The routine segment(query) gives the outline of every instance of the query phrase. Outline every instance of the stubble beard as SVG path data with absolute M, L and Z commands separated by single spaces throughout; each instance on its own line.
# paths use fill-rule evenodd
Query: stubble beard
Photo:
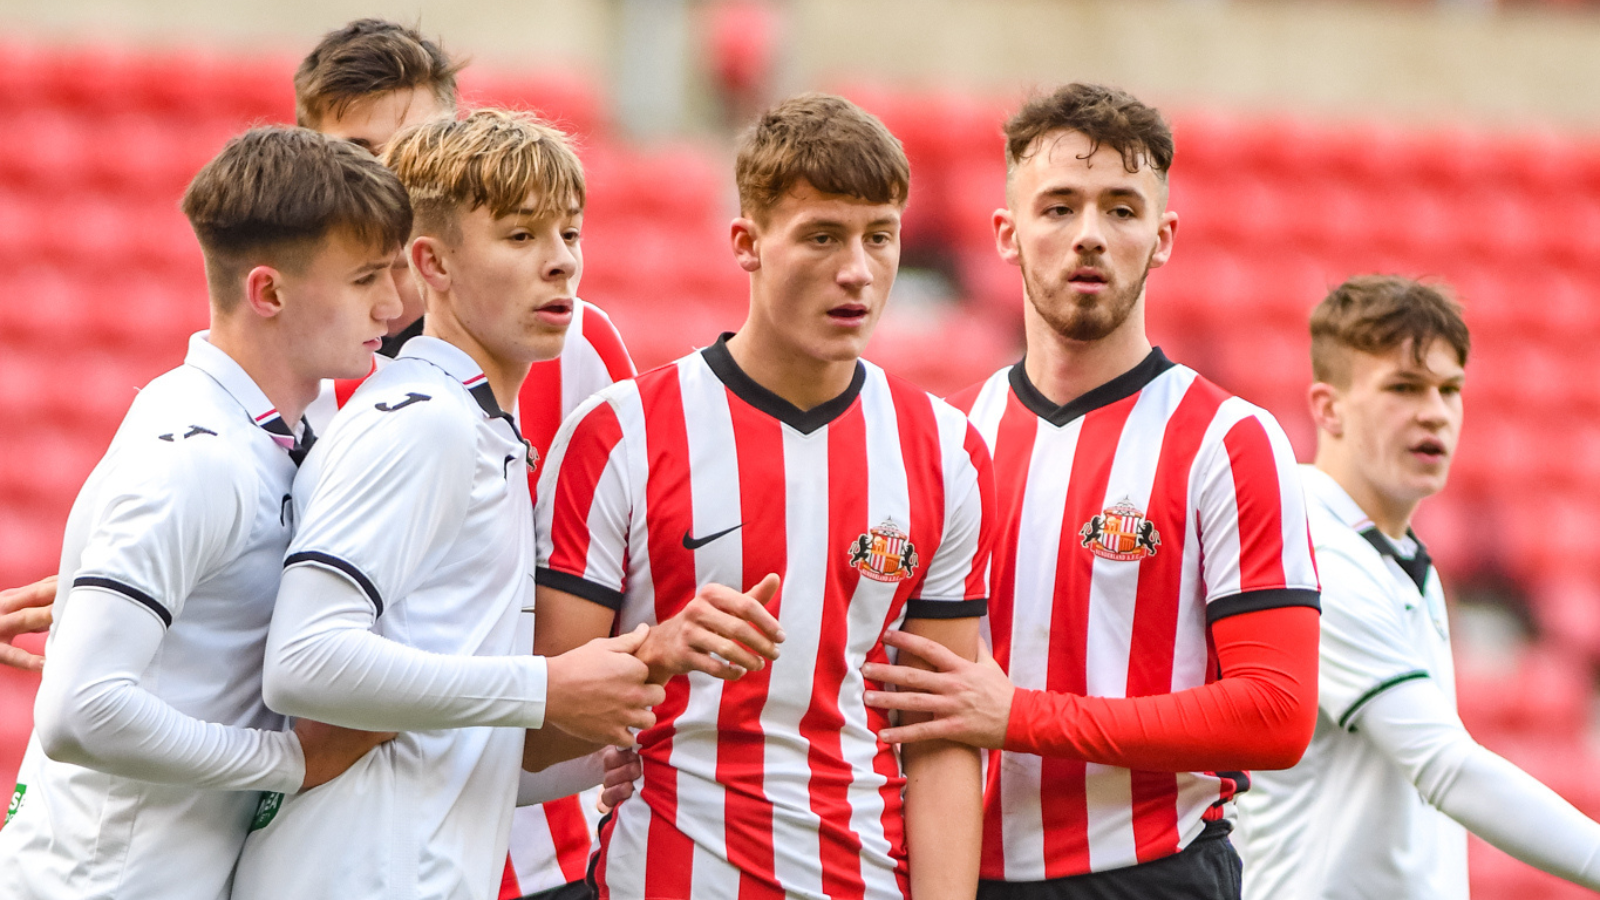
M 1025 257 L 1019 254 L 1026 295 L 1035 310 L 1054 332 L 1066 339 L 1081 342 L 1098 341 L 1113 333 L 1127 321 L 1143 291 L 1149 272 L 1148 260 L 1137 281 L 1131 285 L 1113 286 L 1098 296 L 1074 297 L 1070 285 L 1048 286 L 1041 283 Z M 1102 260 L 1098 258 L 1080 258 L 1073 267 L 1094 266 Z

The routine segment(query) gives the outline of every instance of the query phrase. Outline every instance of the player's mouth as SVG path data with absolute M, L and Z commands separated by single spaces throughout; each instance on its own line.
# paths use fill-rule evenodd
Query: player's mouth
M 828 310 L 827 315 L 834 322 L 842 325 L 853 326 L 865 323 L 869 309 L 865 304 L 854 303 L 839 305 Z
M 382 338 L 376 338 L 365 341 L 363 344 L 364 348 L 371 352 L 376 352 L 382 348 Z
M 1076 290 L 1086 293 L 1098 293 L 1105 289 L 1109 280 L 1105 273 L 1099 268 L 1086 266 L 1075 269 L 1068 277 L 1068 281 Z
M 1437 464 L 1443 462 L 1448 456 L 1448 452 L 1443 442 L 1435 438 L 1426 438 L 1408 447 L 1409 451 L 1415 458 L 1429 464 Z
M 571 322 L 575 303 L 571 298 L 557 298 L 537 307 L 535 311 L 536 317 L 544 324 L 555 326 L 565 326 Z

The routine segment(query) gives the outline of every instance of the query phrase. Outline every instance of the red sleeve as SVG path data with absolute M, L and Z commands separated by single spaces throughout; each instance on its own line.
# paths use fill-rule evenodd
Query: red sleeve
M 606 313 L 593 305 L 588 303 L 583 321 L 583 336 L 595 350 L 613 383 L 634 377 L 637 372 L 620 334 L 615 325 Z
M 1227 771 L 1288 768 L 1298 761 L 1312 737 L 1317 709 L 1319 614 L 1313 607 L 1289 606 L 1244 613 L 1214 621 L 1212 631 L 1222 676 L 1211 684 L 1175 693 L 1132 698 L 1105 698 L 1020 689 L 1014 694 L 1004 749 L 1046 756 L 1079 758 L 1090 762 L 1148 771 Z

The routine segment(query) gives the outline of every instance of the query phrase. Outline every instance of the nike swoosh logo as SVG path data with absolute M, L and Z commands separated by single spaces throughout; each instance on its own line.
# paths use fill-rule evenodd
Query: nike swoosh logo
M 425 402 L 432 399 L 429 395 L 422 394 L 414 392 L 408 392 L 407 399 L 400 403 L 391 405 L 389 402 L 382 402 L 375 404 L 375 409 L 382 412 L 394 412 L 420 402 Z
M 690 531 L 686 531 L 682 540 L 683 547 L 688 550 L 696 550 L 741 528 L 743 523 L 701 538 L 694 538 Z

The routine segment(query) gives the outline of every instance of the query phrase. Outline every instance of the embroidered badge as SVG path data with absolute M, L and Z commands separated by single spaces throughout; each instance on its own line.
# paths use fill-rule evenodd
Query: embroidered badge
M 1153 523 L 1125 497 L 1088 521 L 1079 532 L 1082 545 L 1101 558 L 1122 561 L 1138 560 L 1155 555 L 1161 542 L 1159 534 Z
M 882 582 L 900 582 L 912 577 L 919 562 L 914 546 L 907 535 L 890 519 L 858 537 L 850 547 L 849 564 L 859 570 L 867 578 Z

